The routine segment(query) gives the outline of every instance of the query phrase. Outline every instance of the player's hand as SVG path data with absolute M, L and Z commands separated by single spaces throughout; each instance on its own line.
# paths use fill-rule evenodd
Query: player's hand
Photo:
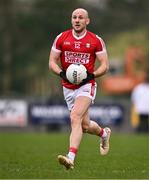
M 87 70 L 87 78 L 82 80 L 82 82 L 78 85 L 82 85 L 80 86 L 84 85 L 89 82 L 89 81 L 94 79 L 95 77 L 93 73 L 89 73 Z
M 64 70 L 62 70 L 59 75 L 60 75 L 61 78 L 67 82 L 69 82 L 70 83 L 66 76 L 66 71 Z

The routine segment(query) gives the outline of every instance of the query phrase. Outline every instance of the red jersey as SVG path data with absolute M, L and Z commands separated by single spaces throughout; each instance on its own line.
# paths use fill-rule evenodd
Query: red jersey
M 101 53 L 106 53 L 106 49 L 103 41 L 100 37 L 89 31 L 86 31 L 84 35 L 80 37 L 75 36 L 73 30 L 68 30 L 64 32 L 63 32 L 57 36 L 53 44 L 52 49 L 53 50 L 56 52 L 61 53 L 60 55 L 61 67 L 63 70 L 66 70 L 70 64 L 72 64 L 76 63 L 83 64 L 86 68 L 88 72 L 93 73 L 95 64 L 96 54 Z M 67 88 L 72 89 L 76 89 L 80 87 L 79 85 L 75 85 L 62 80 L 62 85 Z M 95 82 L 95 80 L 91 80 L 90 82 Z

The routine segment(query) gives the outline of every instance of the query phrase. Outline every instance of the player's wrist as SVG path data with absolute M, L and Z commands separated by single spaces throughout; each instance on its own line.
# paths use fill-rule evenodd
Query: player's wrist
M 95 77 L 94 73 L 91 73 L 91 78 L 94 79 Z
M 96 76 L 94 72 L 93 71 L 93 76 L 95 79 Z
M 60 71 L 59 75 L 64 81 L 69 82 L 66 76 L 66 72 L 67 71 L 64 70 Z
M 62 77 L 64 73 L 63 71 L 60 71 L 59 76 Z
M 61 70 L 59 74 L 59 75 L 62 79 L 65 75 L 66 77 L 66 71 L 62 70 Z
M 87 72 L 87 79 L 90 80 L 94 79 L 95 77 L 94 73 L 91 73 Z

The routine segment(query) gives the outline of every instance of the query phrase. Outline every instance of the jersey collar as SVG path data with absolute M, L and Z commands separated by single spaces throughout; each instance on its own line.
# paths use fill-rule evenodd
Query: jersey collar
M 81 36 L 77 37 L 75 34 L 73 28 L 72 30 L 72 34 L 74 38 L 78 40 L 84 38 L 87 32 L 86 30 L 85 33 Z

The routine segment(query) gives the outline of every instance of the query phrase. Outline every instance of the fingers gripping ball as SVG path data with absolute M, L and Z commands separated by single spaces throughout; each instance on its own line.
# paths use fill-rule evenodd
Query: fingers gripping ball
M 66 76 L 70 83 L 78 85 L 79 84 L 83 81 L 82 80 L 87 78 L 87 70 L 85 66 L 81 64 L 72 64 L 67 68 L 66 72 Z

